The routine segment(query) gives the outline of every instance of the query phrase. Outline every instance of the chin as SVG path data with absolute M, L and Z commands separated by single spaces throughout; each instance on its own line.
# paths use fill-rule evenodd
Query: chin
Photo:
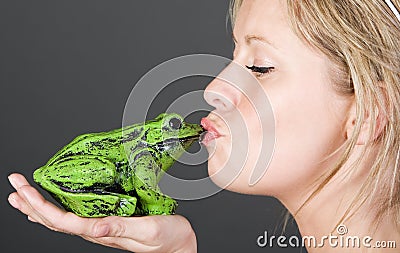
M 239 174 L 234 172 L 241 168 L 237 168 L 234 163 L 227 165 L 228 157 L 223 155 L 220 153 L 215 152 L 213 156 L 209 158 L 208 163 L 208 173 L 212 181 L 218 186 L 224 189 L 235 192 L 245 194 L 259 195 L 270 196 L 274 196 L 277 190 L 282 188 L 281 182 L 285 180 L 276 180 L 276 178 L 279 178 L 278 175 L 274 175 L 273 168 L 269 167 L 255 185 L 250 185 L 249 180 L 255 164 L 246 164 L 243 168 Z
M 217 185 L 217 186 L 226 190 L 243 194 L 260 195 L 268 195 L 267 192 L 261 190 L 262 187 L 254 186 L 250 186 L 248 183 L 248 177 L 239 175 L 239 176 L 232 180 L 228 181 L 226 178 L 218 176 L 210 177 L 213 183 Z M 215 173 L 214 169 L 209 167 L 209 173 Z
M 233 166 L 226 165 L 226 159 L 220 158 L 222 157 L 217 155 L 209 159 L 208 164 L 208 173 L 210 178 L 213 182 L 215 184 L 221 188 L 231 191 L 243 193 L 248 192 L 246 189 L 248 185 L 247 184 L 248 180 L 246 180 L 245 176 L 241 173 L 238 175 L 234 175 L 238 173 L 234 173 L 235 169 Z
M 208 160 L 208 173 L 211 178 L 211 179 L 215 178 L 219 178 L 223 173 L 226 177 L 228 175 L 227 170 L 227 163 L 229 162 L 231 151 L 231 144 L 222 142 L 221 140 L 214 140 L 210 142 L 205 146 L 207 150 L 209 155 Z
M 210 178 L 213 182 L 215 184 L 221 188 L 231 191 L 245 194 L 266 195 L 270 195 L 267 193 L 271 193 L 270 188 L 279 183 L 279 180 L 271 180 L 267 178 L 275 178 L 268 175 L 268 169 L 256 185 L 249 185 L 249 179 L 258 158 L 255 153 L 258 152 L 247 152 L 247 146 L 243 149 L 238 149 L 232 150 L 232 143 L 221 138 L 214 140 L 206 145 L 207 150 L 209 154 L 208 163 L 208 173 Z M 250 153 L 250 156 L 244 158 L 239 155 L 245 153 Z

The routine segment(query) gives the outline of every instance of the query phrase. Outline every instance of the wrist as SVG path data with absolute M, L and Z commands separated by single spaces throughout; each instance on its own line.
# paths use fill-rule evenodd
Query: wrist
M 173 252 L 174 253 L 197 253 L 197 241 L 196 236 L 192 228 L 191 231 L 187 236 L 184 241 L 184 242 L 180 248 Z

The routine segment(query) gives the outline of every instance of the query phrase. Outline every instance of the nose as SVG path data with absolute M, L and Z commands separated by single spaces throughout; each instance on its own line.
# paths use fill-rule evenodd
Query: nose
M 209 84 L 206 88 L 204 92 L 204 98 L 207 103 L 212 106 L 215 107 L 216 111 L 223 112 L 227 112 L 231 111 L 235 109 L 239 103 L 240 97 L 240 92 L 234 85 L 227 82 L 217 77 L 216 76 Z

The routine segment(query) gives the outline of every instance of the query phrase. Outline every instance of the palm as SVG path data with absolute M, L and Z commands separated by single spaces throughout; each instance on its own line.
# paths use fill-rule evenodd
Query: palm
M 134 217 L 121 217 L 113 216 L 101 218 L 82 218 L 70 212 L 64 211 L 45 199 L 39 192 L 28 183 L 24 176 L 18 174 L 14 174 L 9 177 L 12 186 L 18 191 L 10 194 L 9 199 L 10 204 L 28 216 L 29 220 L 39 223 L 55 231 L 78 235 L 89 241 L 111 247 L 137 252 L 176 252 L 181 251 L 192 252 L 196 252 L 196 239 L 189 222 L 183 217 L 179 215 L 173 215 Z

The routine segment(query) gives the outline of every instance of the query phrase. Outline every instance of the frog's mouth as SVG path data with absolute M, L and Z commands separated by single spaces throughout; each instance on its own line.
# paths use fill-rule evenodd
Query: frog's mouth
M 200 136 L 200 134 L 196 135 L 182 138 L 172 138 L 164 140 L 155 144 L 155 148 L 160 152 L 178 148 L 181 146 L 182 147 L 186 150 L 196 141 L 199 140 Z

